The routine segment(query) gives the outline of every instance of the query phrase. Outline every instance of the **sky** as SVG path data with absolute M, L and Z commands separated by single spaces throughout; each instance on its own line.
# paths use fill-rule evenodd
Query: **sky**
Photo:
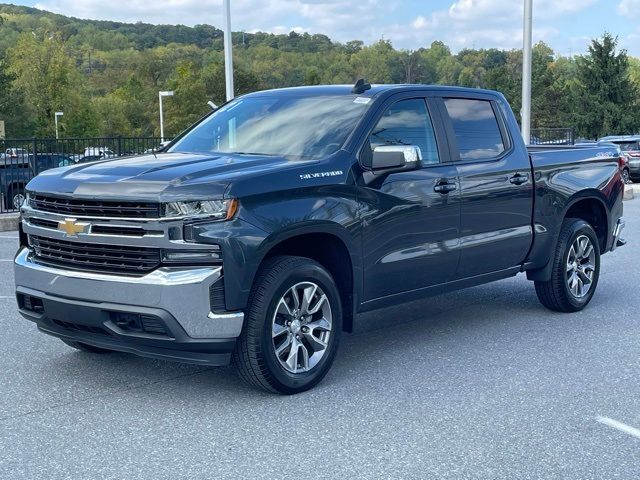
M 354 39 L 363 40 L 368 44 L 383 38 L 391 41 L 396 48 L 415 49 L 428 46 L 433 40 L 442 40 L 455 51 L 465 48 L 522 48 L 523 0 L 231 0 L 233 31 L 286 33 L 293 31 L 326 34 L 334 40 L 345 42 Z M 621 46 L 640 58 L 640 0 L 534 0 L 534 41 L 543 41 L 552 46 L 558 54 L 566 56 L 584 53 L 590 39 L 601 35 L 605 30 L 619 37 Z M 211 24 L 219 27 L 222 23 L 222 0 L 50 0 L 28 1 L 13 0 L 13 3 L 32 6 L 62 14 L 83 18 L 162 24 Z

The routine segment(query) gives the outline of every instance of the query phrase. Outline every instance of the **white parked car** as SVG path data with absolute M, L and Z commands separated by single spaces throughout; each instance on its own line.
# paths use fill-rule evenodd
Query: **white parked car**
M 84 157 L 115 158 L 116 154 L 107 147 L 86 147 L 84 153 Z

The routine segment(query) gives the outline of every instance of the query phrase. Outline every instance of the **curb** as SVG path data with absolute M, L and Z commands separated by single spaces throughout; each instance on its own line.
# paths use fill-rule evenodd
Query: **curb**
M 13 231 L 18 229 L 19 220 L 19 216 L 18 212 L 13 214 L 4 214 L 0 215 L 0 232 Z
M 625 200 L 632 200 L 637 197 L 640 197 L 640 184 L 631 184 L 625 186 L 624 199 Z

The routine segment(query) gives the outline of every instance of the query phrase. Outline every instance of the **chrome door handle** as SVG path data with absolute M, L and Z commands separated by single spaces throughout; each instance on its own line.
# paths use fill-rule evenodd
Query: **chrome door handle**
M 527 183 L 529 180 L 529 174 L 522 174 L 518 173 L 516 174 L 510 178 L 510 183 L 514 184 L 515 185 L 521 185 Z
M 434 187 L 434 191 L 438 193 L 445 194 L 447 194 L 456 190 L 457 190 L 457 187 L 455 183 L 451 182 L 448 182 L 444 181 L 446 182 L 441 182 L 435 185 Z

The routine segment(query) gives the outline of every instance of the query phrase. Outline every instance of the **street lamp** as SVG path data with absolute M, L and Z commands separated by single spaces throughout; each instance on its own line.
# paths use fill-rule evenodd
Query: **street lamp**
M 160 121 L 160 132 L 161 142 L 164 142 L 164 129 L 163 106 L 163 97 L 170 97 L 174 95 L 174 91 L 160 91 L 159 94 L 159 99 Z
M 58 124 L 59 120 L 58 119 L 64 115 L 64 112 L 58 111 L 59 112 L 55 112 L 54 116 L 55 126 L 55 130 L 56 140 L 60 139 L 59 138 L 59 133 Z
M 230 12 L 230 0 L 224 0 L 223 3 L 224 27 L 224 48 L 225 70 L 226 92 L 226 98 L 228 102 L 234 98 L 234 87 L 233 68 L 232 45 L 231 17 Z
M 531 102 L 532 64 L 532 26 L 533 0 L 524 0 L 523 52 L 523 68 L 522 91 L 521 129 L 524 142 L 529 145 L 531 141 Z

